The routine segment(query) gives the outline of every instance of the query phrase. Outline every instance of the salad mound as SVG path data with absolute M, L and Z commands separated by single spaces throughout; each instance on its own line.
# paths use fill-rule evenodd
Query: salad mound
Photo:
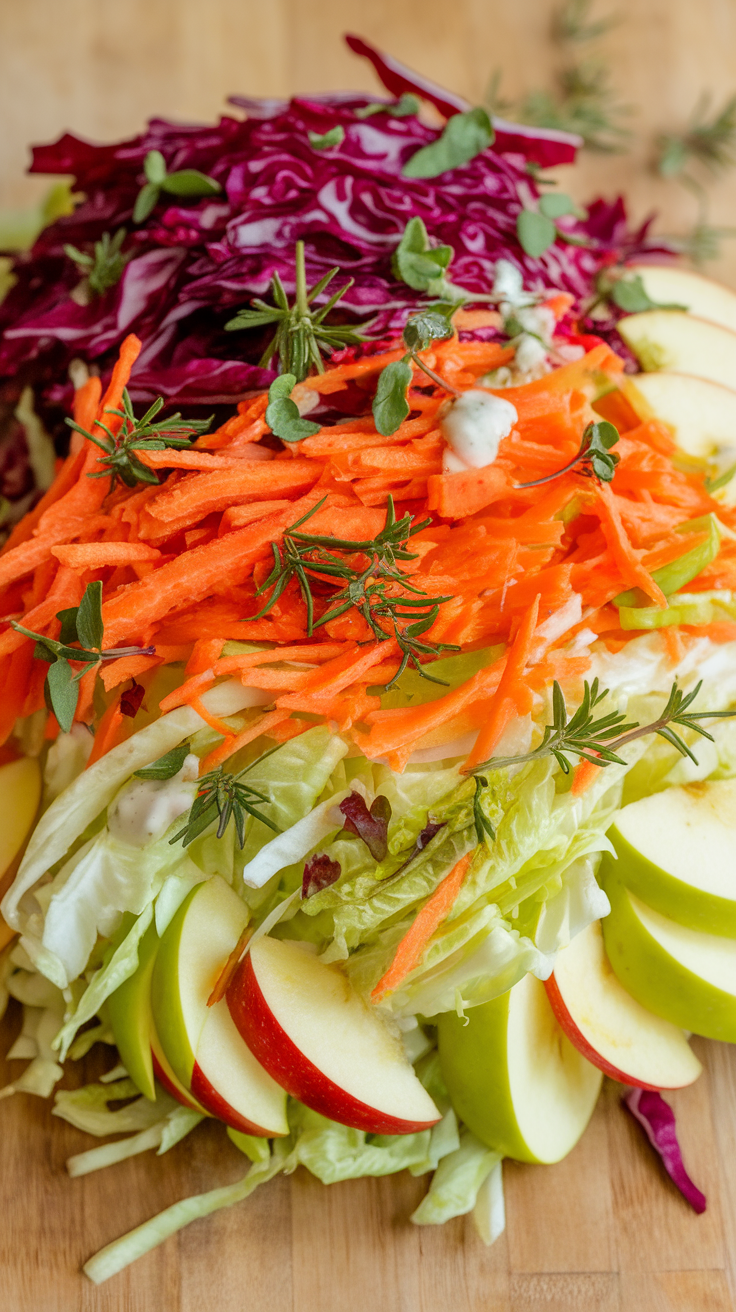
M 71 1060 L 99 1041 L 117 1047 L 121 1062 L 102 1083 L 56 1093 L 55 1113 L 98 1136 L 124 1131 L 130 1136 L 71 1159 L 77 1175 L 154 1147 L 163 1152 L 213 1114 L 253 1164 L 242 1182 L 177 1204 L 90 1259 L 86 1274 L 102 1281 L 193 1218 L 243 1199 L 260 1183 L 301 1163 L 325 1182 L 398 1170 L 435 1174 L 413 1221 L 432 1225 L 471 1209 L 486 1243 L 503 1229 L 501 1157 L 557 1161 L 585 1130 L 604 1071 L 650 1092 L 629 1105 L 657 1147 L 662 1126 L 669 1171 L 695 1198 L 657 1089 L 692 1081 L 700 1068 L 681 1033 L 690 1014 L 641 993 L 631 961 L 594 933 L 608 916 L 651 938 L 676 970 L 681 914 L 665 878 L 666 933 L 642 903 L 640 866 L 598 870 L 612 820 L 665 789 L 734 775 L 736 511 L 710 496 L 702 468 L 681 459 L 669 430 L 648 413 L 605 342 L 517 386 L 488 386 L 515 362 L 513 346 L 461 337 L 451 309 L 412 317 L 390 350 L 332 366 L 300 383 L 286 373 L 215 427 L 151 409 L 136 417 L 127 389 L 142 343 L 126 337 L 107 389 L 92 375 L 75 391 L 72 448 L 45 498 L 14 530 L 0 557 L 5 623 L 0 642 L 5 780 L 25 850 L 2 902 L 5 988 L 28 1005 L 20 1051 L 36 1055 L 14 1087 L 49 1096 Z M 575 1006 L 575 980 L 603 973 L 607 949 L 621 981 L 605 1001 L 658 1057 L 657 1079 L 604 1049 Z M 735 1037 L 725 972 L 719 979 L 720 1037 Z M 711 931 L 727 887 L 699 888 Z M 582 965 L 552 972 L 574 944 L 586 942 Z M 336 423 L 324 400 L 342 396 L 347 417 Z M 566 298 L 536 299 L 554 321 Z

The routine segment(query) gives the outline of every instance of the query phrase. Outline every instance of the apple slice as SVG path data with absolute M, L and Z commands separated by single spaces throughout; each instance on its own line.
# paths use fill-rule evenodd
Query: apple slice
M 179 1081 L 169 1063 L 152 1022 L 150 1033 L 150 1041 L 153 1071 L 156 1079 L 169 1094 L 182 1105 L 209 1116 L 209 1112 L 202 1106 L 195 1099 Z
M 647 906 L 615 876 L 611 863 L 602 874 L 602 883 L 611 903 L 611 912 L 603 923 L 605 948 L 613 969 L 626 990 L 645 1007 L 683 1029 L 711 1038 L 736 1043 L 736 940 L 688 929 Z
M 736 332 L 736 293 L 715 281 L 674 265 L 654 265 L 640 264 L 627 267 L 627 274 L 641 277 L 646 292 L 653 302 L 683 305 L 692 315 L 721 325 Z
M 20 852 L 33 824 L 41 798 L 41 772 L 38 760 L 33 757 L 21 757 L 0 766 L 0 796 L 2 800 L 2 824 L 0 828 L 0 878 L 4 875 Z
M 529 974 L 503 995 L 467 1011 L 465 1020 L 450 1012 L 437 1017 L 441 1068 L 456 1112 L 481 1141 L 517 1160 L 549 1164 L 563 1159 L 579 1140 L 593 1112 L 603 1079 L 601 1071 L 581 1054 L 560 1028 L 541 982 Z
M 138 965 L 134 973 L 108 998 L 107 1003 L 111 1026 L 120 1057 L 130 1076 L 144 1096 L 155 1101 L 154 1073 L 150 1038 L 152 1022 L 150 998 L 151 980 L 159 939 L 153 922 L 138 945 Z
M 615 876 L 652 908 L 689 929 L 736 938 L 736 779 L 672 786 L 620 809 L 608 834 L 619 860 L 605 856 L 604 866 L 615 865 Z
M 647 372 L 662 370 L 688 374 L 730 387 L 736 378 L 736 332 L 680 311 L 652 310 L 628 316 L 620 320 L 617 327 L 623 339 L 634 352 L 643 370 Z
M 676 442 L 686 453 L 699 458 L 707 458 L 721 449 L 736 445 L 736 392 L 730 387 L 683 373 L 654 372 L 641 374 L 627 380 L 632 399 L 636 405 L 636 392 L 640 393 L 653 415 L 672 428 Z
M 225 880 L 217 875 L 191 889 L 161 938 L 152 976 L 151 999 L 154 1026 L 164 1054 L 177 1081 L 210 1113 L 246 1135 L 287 1135 L 286 1097 L 280 1085 L 271 1079 L 240 1038 L 224 1000 L 208 1009 L 207 1002 L 218 976 L 248 920 L 247 908 Z
M 644 1008 L 623 987 L 614 973 L 605 952 L 600 921 L 596 921 L 574 937 L 570 944 L 558 953 L 553 974 L 545 983 L 548 998 L 560 1026 L 577 1049 L 605 1074 L 621 1083 L 654 1090 L 684 1087 L 697 1080 L 702 1068 L 681 1029 Z
M 237 969 L 226 996 L 236 1026 L 259 1061 L 288 1092 L 309 1107 L 342 1124 L 379 1134 L 409 1134 L 429 1127 L 441 1117 L 404 1055 L 400 1042 L 355 991 L 339 967 L 323 965 L 307 948 L 294 942 L 263 937 L 256 941 Z

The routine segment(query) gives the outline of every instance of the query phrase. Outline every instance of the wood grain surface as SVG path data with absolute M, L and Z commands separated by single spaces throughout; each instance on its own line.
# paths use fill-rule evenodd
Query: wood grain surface
M 193 1225 L 99 1289 L 78 1274 L 81 1263 L 97 1248 L 183 1196 L 238 1179 L 246 1165 L 219 1127 L 204 1124 L 165 1157 L 145 1156 L 76 1181 L 66 1177 L 64 1160 L 93 1141 L 51 1115 L 49 1104 L 24 1094 L 0 1103 L 0 1307 L 9 1312 L 395 1312 L 724 1312 L 736 1306 L 736 1047 L 695 1042 L 707 1070 L 696 1086 L 673 1096 L 686 1161 L 710 1204 L 703 1218 L 693 1215 L 658 1167 L 641 1133 L 619 1105 L 619 1089 L 608 1083 L 588 1133 L 566 1161 L 552 1168 L 505 1164 L 507 1232 L 490 1251 L 483 1248 L 468 1220 L 420 1230 L 407 1221 L 427 1183 L 407 1175 L 324 1187 L 303 1171 L 268 1184 L 246 1203 Z M 29 142 L 54 139 L 64 128 L 103 141 L 134 133 L 155 112 L 192 120 L 216 117 L 229 91 L 263 95 L 346 87 L 379 90 L 372 72 L 343 48 L 341 32 L 356 30 L 435 79 L 479 101 L 494 68 L 503 69 L 503 91 L 512 96 L 549 82 L 556 64 L 549 37 L 551 0 L 205 0 L 0 0 L 0 206 L 33 203 L 47 183 L 23 177 Z M 682 231 L 693 221 L 693 201 L 679 188 L 652 178 L 646 167 L 654 133 L 683 126 L 699 94 L 707 88 L 719 104 L 736 88 L 736 0 L 613 0 L 621 21 L 606 42 L 613 80 L 631 106 L 637 145 L 626 158 L 587 156 L 563 181 L 580 198 L 626 190 L 634 218 L 658 208 L 660 231 Z M 736 219 L 736 173 L 713 188 L 712 221 L 729 227 Z M 710 272 L 736 285 L 736 240 Z M 94 1079 L 111 1059 L 94 1049 L 77 1078 Z M 0 1034 L 0 1051 L 6 1051 L 20 1021 L 13 1003 Z M 21 1063 L 4 1064 L 0 1084 L 18 1074 Z
M 180 1198 L 237 1180 L 246 1164 L 219 1126 L 207 1122 L 161 1159 L 151 1153 L 72 1181 L 65 1172 L 65 1158 L 97 1142 L 54 1117 L 47 1102 L 22 1093 L 0 1104 L 0 1288 L 4 1312 L 245 1312 L 497 1312 L 733 1312 L 736 1302 L 736 1046 L 694 1041 L 706 1071 L 694 1087 L 671 1095 L 686 1163 L 709 1203 L 700 1218 L 690 1210 L 659 1167 L 639 1128 L 620 1105 L 620 1087 L 606 1081 L 596 1113 L 581 1142 L 565 1161 L 551 1168 L 504 1163 L 507 1230 L 490 1250 L 482 1245 L 467 1217 L 440 1227 L 415 1228 L 408 1219 L 426 1188 L 426 1181 L 403 1175 L 324 1186 L 303 1170 L 265 1185 L 243 1204 L 195 1223 L 101 1287 L 93 1287 L 78 1270 L 95 1250 Z M 95 1078 L 113 1061 L 109 1050 L 94 1049 L 76 1073 L 77 1082 Z M 4 1051 L 20 1022 L 13 1003 L 2 1034 Z M 1 1083 L 20 1073 L 22 1062 L 0 1068 Z

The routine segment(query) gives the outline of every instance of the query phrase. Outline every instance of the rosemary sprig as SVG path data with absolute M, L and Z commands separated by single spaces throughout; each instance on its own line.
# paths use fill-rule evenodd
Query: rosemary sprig
M 618 754 L 624 745 L 641 737 L 655 734 L 665 739 L 682 755 L 697 763 L 695 755 L 672 726 L 689 729 L 713 742 L 713 736 L 699 724 L 699 720 L 734 717 L 736 711 L 694 711 L 690 709 L 702 688 L 702 681 L 689 693 L 685 694 L 674 681 L 666 704 L 660 716 L 649 725 L 625 724 L 625 714 L 615 711 L 595 719 L 594 710 L 609 694 L 607 689 L 600 691 L 597 677 L 591 685 L 585 682 L 583 701 L 569 720 L 563 694 L 558 682 L 553 683 L 553 724 L 545 726 L 542 741 L 537 748 L 517 756 L 492 758 L 472 768 L 471 774 L 521 765 L 553 755 L 564 773 L 569 774 L 571 767 L 568 756 L 573 755 L 602 767 L 612 764 L 626 764 Z
M 386 688 L 392 687 L 410 663 L 423 678 L 442 683 L 425 672 L 418 659 L 419 655 L 434 656 L 445 650 L 460 650 L 454 644 L 421 642 L 422 636 L 436 620 L 440 606 L 451 597 L 431 597 L 412 584 L 397 562 L 416 559 L 416 554 L 408 550 L 408 540 L 431 523 L 430 518 L 415 524 L 408 513 L 397 522 L 393 499 L 389 494 L 384 528 L 371 540 L 356 541 L 300 532 L 301 527 L 324 503 L 325 497 L 284 533 L 282 544 L 272 543 L 274 567 L 257 592 L 258 597 L 270 591 L 269 600 L 253 619 L 261 618 L 269 612 L 293 579 L 297 580 L 307 611 L 307 633 L 311 636 L 315 629 L 335 619 L 353 607 L 360 612 L 377 642 L 396 639 L 402 654 L 401 666 Z M 327 610 L 315 619 L 315 599 L 312 588 L 314 582 L 343 584 L 339 591 L 330 596 Z M 358 567 L 345 557 L 367 557 L 364 567 Z
M 278 273 L 274 273 L 271 283 L 272 306 L 259 298 L 251 300 L 252 309 L 243 309 L 224 326 L 229 331 L 275 325 L 276 331 L 260 360 L 261 367 L 269 367 L 274 357 L 278 355 L 281 373 L 294 375 L 297 382 L 303 382 L 311 368 L 324 373 L 323 353 L 330 354 L 342 346 L 361 343 L 365 337 L 351 326 L 325 324 L 325 318 L 354 283 L 351 278 L 318 309 L 310 308 L 339 271 L 338 266 L 332 269 L 310 289 L 306 282 L 304 243 L 299 240 L 296 244 L 295 269 L 296 298 L 291 306 Z
M 607 421 L 591 422 L 585 429 L 579 450 L 573 459 L 565 466 L 551 474 L 529 482 L 516 485 L 517 490 L 535 487 L 549 482 L 574 469 L 585 477 L 596 478 L 602 482 L 611 482 L 620 457 L 609 449 L 619 441 L 619 434 L 614 425 Z
M 169 840 L 171 845 L 182 839 L 182 846 L 186 847 L 208 828 L 215 818 L 219 817 L 216 838 L 222 838 L 232 817 L 234 823 L 239 847 L 243 849 L 245 842 L 245 819 L 247 814 L 259 820 L 276 833 L 280 832 L 278 826 L 258 809 L 258 804 L 265 805 L 270 804 L 271 799 L 249 785 L 238 782 L 251 766 L 236 775 L 226 771 L 220 766 L 199 779 L 197 793 L 183 828 Z
M 158 484 L 159 480 L 156 473 L 136 457 L 135 450 L 187 449 L 196 436 L 207 431 L 212 420 L 183 420 L 178 412 L 169 418 L 153 422 L 165 403 L 162 397 L 157 398 L 141 419 L 136 419 L 127 389 L 123 389 L 123 409 L 107 408 L 103 413 L 120 417 L 123 422 L 116 436 L 106 424 L 98 421 L 96 426 L 104 430 L 105 437 L 91 433 L 69 418 L 65 421 L 70 427 L 100 448 L 105 454 L 99 461 L 102 470 L 86 475 L 91 478 L 110 477 L 112 491 L 117 479 L 128 487 L 135 487 L 137 483 Z
M 121 249 L 127 233 L 125 228 L 120 228 L 112 237 L 108 231 L 104 232 L 100 240 L 94 243 L 93 253 L 82 251 L 70 244 L 63 245 L 64 252 L 77 266 L 84 275 L 86 285 L 94 296 L 100 296 L 120 281 L 126 262 L 131 258 L 132 252 L 123 254 Z
M 669 178 L 682 176 L 689 164 L 698 164 L 713 175 L 717 176 L 736 163 L 736 95 L 729 98 L 721 110 L 709 115 L 710 97 L 706 92 L 700 99 L 694 110 L 688 127 L 680 133 L 664 133 L 658 138 L 656 167 L 661 176 Z
M 102 615 L 102 582 L 95 581 L 88 584 L 79 606 L 59 611 L 56 616 L 61 622 L 60 640 L 56 640 L 28 629 L 12 620 L 11 627 L 24 636 L 35 639 L 34 658 L 48 662 L 49 667 L 44 686 L 46 704 L 56 717 L 61 728 L 65 733 L 71 729 L 78 702 L 78 682 L 89 669 L 97 668 L 102 662 L 132 655 L 155 655 L 155 647 L 127 647 L 102 650 L 104 631 Z M 75 671 L 72 664 L 78 664 L 82 667 Z

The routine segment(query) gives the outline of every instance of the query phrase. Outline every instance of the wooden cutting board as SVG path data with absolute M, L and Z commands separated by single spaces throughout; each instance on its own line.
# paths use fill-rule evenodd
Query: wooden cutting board
M 51 1115 L 51 1104 L 20 1094 L 0 1103 L 0 1306 L 7 1312 L 328 1312 L 654 1312 L 731 1312 L 736 1306 L 736 1046 L 694 1041 L 706 1071 L 695 1086 L 672 1096 L 686 1163 L 709 1203 L 701 1218 L 692 1213 L 658 1166 L 638 1127 L 620 1105 L 620 1088 L 607 1081 L 596 1113 L 581 1143 L 563 1163 L 549 1168 L 505 1163 L 507 1231 L 490 1250 L 483 1247 L 468 1218 L 435 1228 L 417 1228 L 407 1221 L 427 1185 L 407 1175 L 324 1186 L 300 1168 L 292 1178 L 272 1180 L 244 1204 L 195 1223 L 101 1287 L 94 1287 L 78 1269 L 95 1250 L 176 1200 L 239 1179 L 246 1163 L 217 1124 L 203 1124 L 162 1159 L 151 1153 L 74 1181 L 65 1174 L 65 1158 L 97 1142 Z M 109 1049 L 92 1051 L 73 1082 L 92 1080 L 113 1063 Z M 3 1053 L 19 1028 L 19 1011 L 12 1003 L 0 1039 Z M 0 1083 L 19 1075 L 23 1063 L 0 1063 Z

